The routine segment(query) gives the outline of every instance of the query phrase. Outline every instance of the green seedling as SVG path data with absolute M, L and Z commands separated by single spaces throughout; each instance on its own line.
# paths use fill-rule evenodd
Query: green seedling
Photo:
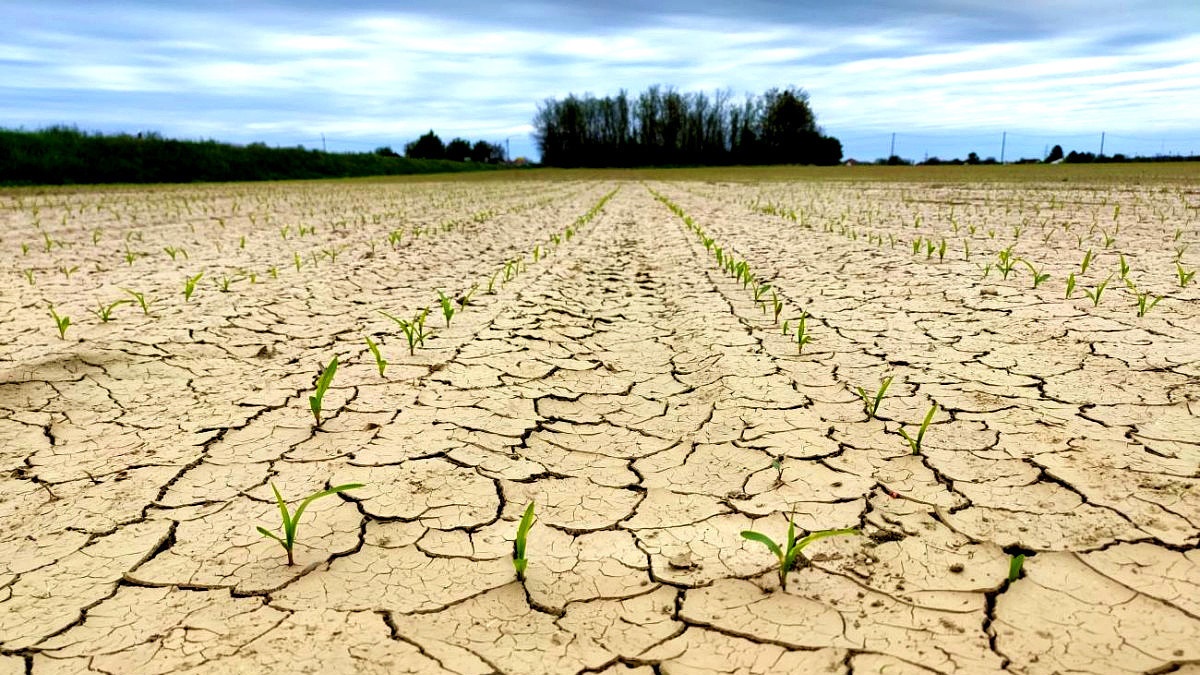
M 1022 259 L 1020 261 L 1029 269 L 1032 277 L 1033 288 L 1035 289 L 1050 277 L 1049 273 L 1040 273 L 1038 269 L 1028 260 Z
M 494 286 L 497 278 L 500 274 L 500 270 L 498 270 L 490 277 L 487 289 L 487 294 L 495 294 Z
M 133 298 L 139 305 L 143 311 L 144 315 L 149 315 L 149 309 L 148 309 L 150 302 L 146 300 L 144 294 L 124 287 L 123 290 Z
M 1191 244 L 1185 243 L 1176 247 L 1175 248 L 1175 255 L 1174 262 L 1178 263 L 1181 262 L 1183 256 Z
M 289 567 L 294 565 L 293 549 L 296 538 L 297 525 L 305 509 L 316 499 L 363 487 L 363 484 L 355 483 L 342 485 L 314 493 L 305 498 L 296 509 L 294 513 L 290 513 L 285 501 L 276 487 L 271 482 L 271 487 L 280 510 L 283 536 L 281 537 L 261 526 L 256 527 L 257 531 L 264 536 L 274 539 L 283 546 L 286 552 Z
M 54 320 L 61 339 L 65 340 L 65 334 L 71 323 L 69 316 L 59 316 L 51 304 L 49 308 L 50 314 Z
M 1020 576 L 1025 558 L 1025 554 L 1017 554 L 1011 557 L 1008 575 L 1008 582 L 1011 583 L 1015 582 Z
M 369 349 L 374 357 L 380 376 L 384 376 L 385 369 L 388 363 L 382 356 L 377 344 L 368 336 L 366 336 L 366 341 Z
M 1094 307 L 1099 305 L 1103 291 L 1104 291 L 1112 278 L 1111 273 L 1107 278 L 1092 289 L 1083 289 L 1088 298 L 1092 300 Z
M 1009 274 L 1016 265 L 1018 258 L 1013 255 L 1012 245 L 998 252 L 998 257 L 999 261 L 996 268 L 1002 273 L 1002 278 L 1006 279 Z
M 857 392 L 864 404 L 865 411 L 869 419 L 875 418 L 881 402 L 887 390 L 895 376 L 888 376 L 881 381 L 880 387 L 873 397 L 862 387 L 857 387 Z
M 65 278 L 69 280 L 70 276 L 79 269 L 78 265 L 69 267 L 63 265 L 58 268 L 60 272 L 62 272 Z
M 293 262 L 296 270 L 299 271 L 301 270 L 303 262 L 302 258 L 298 252 L 294 252 Z
M 239 241 L 239 248 L 241 249 L 245 249 L 246 242 L 246 238 L 245 235 L 241 235 Z
M 535 519 L 534 512 L 535 504 L 531 501 L 525 510 L 517 528 L 514 544 L 513 564 L 515 569 L 518 581 L 525 582 L 525 572 L 528 563 L 527 554 L 527 536 Z
M 278 279 L 278 268 L 275 266 L 271 266 L 267 270 L 272 279 Z
M 778 559 L 780 588 L 786 591 L 787 581 L 787 576 L 794 567 L 803 549 L 813 542 L 823 538 L 834 536 L 855 535 L 861 534 L 858 530 L 852 528 L 828 530 L 813 532 L 798 540 L 795 536 L 794 518 L 789 518 L 789 526 L 785 545 L 781 546 L 766 535 L 759 532 L 748 530 L 740 532 L 744 539 L 764 544 Z
M 1137 298 L 1137 316 L 1140 318 L 1145 316 L 1156 304 L 1163 299 L 1163 296 L 1156 297 L 1147 292 L 1135 291 Z
M 324 369 L 317 380 L 314 394 L 309 396 L 309 403 L 316 422 L 316 426 L 319 427 L 321 423 L 321 412 L 323 399 L 331 383 L 338 366 L 338 360 L 335 355 Z
M 1075 273 L 1071 272 L 1068 276 L 1066 284 L 1066 288 L 1065 299 L 1071 299 L 1074 290 L 1076 285 L 1076 280 Z
M 102 236 L 103 232 L 101 229 L 98 228 L 92 231 L 92 240 L 94 245 L 98 244 L 99 241 Z
M 185 298 L 185 302 L 190 300 L 190 298 L 194 292 L 197 283 L 203 276 L 203 272 L 202 272 L 192 277 L 187 277 L 185 280 L 184 294 Z
M 27 256 L 29 251 L 29 246 L 27 243 L 21 242 L 20 246 L 22 253 L 23 256 Z
M 1130 266 L 1126 260 L 1124 254 L 1119 254 L 1119 265 L 1120 279 L 1125 280 L 1127 277 L 1130 270 Z
M 1104 247 L 1105 249 L 1111 248 L 1115 241 L 1115 236 L 1109 234 L 1106 230 L 1102 230 Z
M 473 296 L 479 287 L 479 283 L 474 283 L 468 291 L 460 296 L 455 300 L 458 305 L 460 311 L 470 304 Z
M 440 290 L 437 291 L 442 312 L 446 322 L 446 326 L 449 327 L 452 319 L 456 311 L 454 307 L 451 299 Z
M 228 293 L 233 279 L 232 279 L 226 275 L 222 275 L 222 278 L 216 282 L 220 291 L 221 292 Z
M 1176 263 L 1178 279 L 1180 287 L 1183 288 L 1192 281 L 1196 274 L 1196 270 L 1188 271 L 1180 264 Z
M 926 260 L 931 259 L 932 255 L 936 251 L 936 246 L 934 242 L 930 239 L 925 242 L 926 254 Z
M 34 269 L 24 269 L 23 273 L 29 285 L 31 286 L 35 285 L 34 273 Z
M 89 310 L 100 319 L 102 323 L 106 323 L 110 321 L 112 317 L 112 313 L 116 307 L 122 304 L 127 304 L 132 301 L 122 299 L 107 305 L 100 303 L 96 310 Z
M 776 485 L 781 485 L 784 483 L 783 476 L 784 469 L 783 464 L 784 455 L 779 455 L 772 460 L 772 467 L 776 472 Z
M 164 248 L 164 252 L 168 254 L 172 261 L 175 261 L 178 255 L 182 254 L 186 260 L 190 257 L 184 249 L 170 246 Z
M 919 253 L 923 242 L 922 238 L 919 237 L 912 242 L 912 252 L 915 256 L 915 254 Z
M 938 251 L 939 261 L 944 261 L 945 255 L 947 251 L 947 244 L 946 239 L 942 238 L 938 247 Z
M 806 323 L 807 315 L 805 311 L 800 317 L 797 325 L 796 340 L 798 348 L 798 354 L 802 354 L 803 347 L 813 340 L 806 330 Z
M 775 290 L 772 289 L 772 303 L 774 319 L 774 323 L 778 324 L 780 315 L 783 307 L 783 303 L 779 298 Z
M 924 418 L 919 428 L 915 438 L 909 435 L 903 426 L 900 427 L 899 433 L 906 441 L 910 447 L 912 454 L 919 454 L 921 450 L 923 439 L 928 427 L 938 408 L 935 402 L 931 407 Z
M 1095 257 L 1093 250 L 1089 249 L 1084 255 L 1080 265 L 1080 274 L 1086 274 L 1088 268 Z
M 380 310 L 381 314 L 397 323 L 404 334 L 408 343 L 410 350 L 410 356 L 415 354 L 415 347 L 423 343 L 428 334 L 425 330 L 424 326 L 425 320 L 428 314 L 428 308 L 417 314 L 415 318 L 411 321 L 404 320 L 389 314 Z

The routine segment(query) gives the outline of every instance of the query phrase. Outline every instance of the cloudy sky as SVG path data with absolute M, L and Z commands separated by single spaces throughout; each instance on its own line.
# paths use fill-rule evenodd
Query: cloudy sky
M 603 95 L 663 83 L 687 91 L 729 88 L 739 95 L 792 84 L 806 89 L 823 128 L 843 141 L 847 157 L 886 157 L 895 131 L 896 153 L 906 157 L 1000 155 L 1002 132 L 1008 131 L 1006 157 L 1041 156 L 1048 145 L 1097 152 L 1104 131 L 1106 153 L 1200 152 L 1200 0 L 858 0 L 707 3 L 703 0 L 531 0 L 527 1 L 439 0 L 345 2 L 220 0 L 162 2 L 83 0 L 0 1 L 0 127 L 36 128 L 64 123 L 99 131 L 157 131 L 167 136 L 320 147 L 323 133 L 330 150 L 369 150 L 384 144 L 398 147 L 432 127 L 445 139 L 457 135 L 511 143 L 512 155 L 537 155 L 528 125 L 539 101 L 573 92 Z

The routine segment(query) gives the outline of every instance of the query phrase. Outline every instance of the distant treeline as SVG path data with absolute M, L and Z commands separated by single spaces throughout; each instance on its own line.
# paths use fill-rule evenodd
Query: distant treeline
M 747 96 L 743 102 L 735 102 L 730 91 L 719 91 L 710 97 L 703 93 L 681 93 L 669 87 L 654 86 L 632 99 L 623 89 L 618 95 L 603 97 L 569 95 L 563 100 L 549 99 L 540 105 L 533 120 L 534 135 L 541 151 L 543 165 L 563 167 L 602 167 L 751 164 L 837 164 L 843 155 L 840 141 L 821 133 L 805 92 L 799 88 L 772 89 L 759 96 Z
M 1061 145 L 1055 145 L 1044 159 L 1028 158 L 1007 161 L 1006 164 L 1032 164 L 1061 162 L 1070 164 L 1083 163 L 1178 162 L 1189 162 L 1200 161 L 1200 156 L 1191 155 L 1128 156 L 1121 153 L 1110 155 L 1098 155 L 1094 153 L 1071 151 L 1065 154 Z M 928 166 L 947 165 L 992 165 L 999 164 L 995 157 L 980 158 L 976 152 L 970 152 L 966 159 L 943 159 L 933 156 L 915 164 Z M 885 165 L 914 165 L 913 161 L 894 155 L 888 158 L 875 160 L 874 164 Z
M 19 185 L 45 184 L 162 183 L 206 181 L 243 181 L 371 176 L 463 171 L 488 168 L 492 165 L 451 161 L 401 158 L 392 153 L 330 153 L 300 148 L 274 148 L 258 143 L 243 146 L 209 141 L 186 141 L 166 139 L 156 134 L 118 135 L 89 134 L 74 128 L 53 127 L 37 131 L 0 129 L 0 184 Z

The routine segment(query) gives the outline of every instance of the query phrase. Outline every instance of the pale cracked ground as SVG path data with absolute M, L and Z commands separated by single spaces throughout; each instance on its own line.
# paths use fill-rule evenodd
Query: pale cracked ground
M 610 673 L 1200 673 L 1200 282 L 1179 288 L 1173 260 L 1198 267 L 1197 192 L 1186 188 L 841 184 L 557 183 L 409 184 L 384 182 L 221 186 L 0 194 L 0 277 L 0 674 L 233 672 Z M 747 290 L 717 269 L 698 239 L 647 190 L 661 192 L 779 293 L 784 320 L 807 310 L 812 341 L 801 354 Z M 780 592 L 769 554 L 739 531 L 785 532 L 787 513 L 805 530 L 859 526 L 864 536 L 820 540 Z M 316 502 L 304 515 L 294 568 L 253 526 L 279 526 L 268 482 L 293 498 L 346 481 L 367 487 Z M 1114 279 L 1098 307 L 1082 296 L 1118 267 L 1124 253 L 1131 282 L 1166 299 L 1139 319 L 1132 290 Z M 537 503 L 526 584 L 516 583 L 510 559 L 516 520 L 530 499 Z M 411 358 L 395 325 L 376 310 L 407 317 L 426 305 L 435 335 Z M 342 359 L 317 430 L 306 404 L 320 365 Z M 1002 280 L 995 252 L 1016 241 L 1015 252 L 1052 276 L 1035 290 L 1023 265 Z M 447 330 L 435 304 L 437 289 L 457 296 L 478 282 L 480 288 Z M 911 454 L 896 430 L 917 424 L 932 402 L 940 407 L 919 455 Z M 106 324 L 86 311 L 128 296 L 122 287 L 147 294 L 150 313 L 124 303 Z M 854 392 L 896 378 L 873 421 Z M 1066 301 L 1064 282 L 1088 247 L 1100 254 Z M 616 195 L 568 241 L 564 230 L 615 187 Z M 950 242 L 945 260 L 910 249 L 917 236 Z M 505 261 L 524 257 L 524 271 L 486 292 Z M 391 365 L 379 376 L 363 336 L 374 335 Z M 46 303 L 74 322 L 60 341 Z M 1020 579 L 1008 584 L 1010 555 L 1028 554 Z M 183 278 L 204 272 L 193 299 L 183 301 Z

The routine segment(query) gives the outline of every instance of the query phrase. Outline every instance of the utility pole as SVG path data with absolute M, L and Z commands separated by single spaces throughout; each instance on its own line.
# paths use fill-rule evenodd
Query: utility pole
M 325 136 L 323 132 L 321 135 L 322 143 L 322 150 L 323 152 L 327 152 Z
M 510 137 L 506 137 L 505 141 L 506 143 L 505 149 L 506 153 L 505 157 L 507 162 L 511 162 L 510 143 Z
M 1005 130 L 1002 134 L 1002 146 L 1000 156 L 1000 164 L 1005 164 L 1006 138 L 1007 133 Z
M 891 135 L 891 145 L 889 153 L 889 159 L 895 155 L 894 146 L 895 148 L 895 139 L 896 135 L 894 131 Z
M 1105 138 L 1106 132 L 1102 132 L 1101 139 L 1099 155 L 1100 157 L 1104 157 L 1104 152 Z

